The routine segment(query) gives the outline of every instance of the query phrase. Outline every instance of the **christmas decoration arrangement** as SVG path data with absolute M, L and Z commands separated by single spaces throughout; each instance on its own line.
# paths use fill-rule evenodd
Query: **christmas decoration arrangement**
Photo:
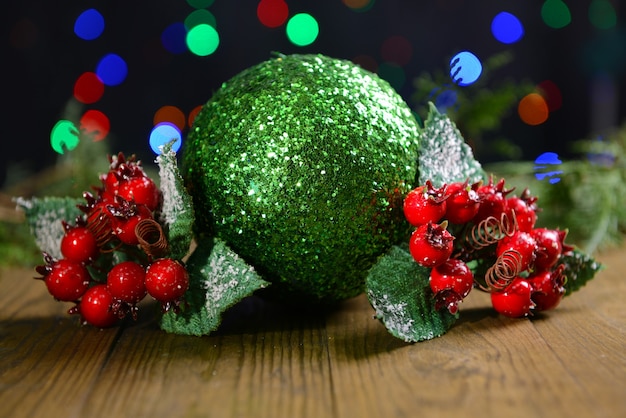
M 535 227 L 540 203 L 528 189 L 517 190 L 484 171 L 452 121 L 432 105 L 422 128 L 407 105 L 386 81 L 348 61 L 317 55 L 280 55 L 243 71 L 222 85 L 196 117 L 179 159 L 168 143 L 157 158 L 158 179 L 149 178 L 138 159 L 120 154 L 109 156 L 109 169 L 81 199 L 57 197 L 18 199 L 45 261 L 36 270 L 53 298 L 70 304 L 69 311 L 94 327 L 109 327 L 124 319 L 133 321 L 144 297 L 156 299 L 159 325 L 166 332 L 202 336 L 218 330 L 223 312 L 253 294 L 282 304 L 332 305 L 365 292 L 377 317 L 394 336 L 410 343 L 444 335 L 461 315 L 463 301 L 473 291 L 490 292 L 493 307 L 500 315 L 524 318 L 558 307 L 560 300 L 584 286 L 602 266 L 592 258 L 567 242 L 567 230 Z

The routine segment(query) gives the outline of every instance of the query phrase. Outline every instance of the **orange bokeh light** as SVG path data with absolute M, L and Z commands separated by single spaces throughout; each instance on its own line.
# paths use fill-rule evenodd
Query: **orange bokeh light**
M 538 125 L 543 123 L 548 119 L 549 113 L 549 109 L 545 99 L 539 93 L 530 93 L 521 99 L 518 106 L 518 114 L 523 122 L 529 125 Z

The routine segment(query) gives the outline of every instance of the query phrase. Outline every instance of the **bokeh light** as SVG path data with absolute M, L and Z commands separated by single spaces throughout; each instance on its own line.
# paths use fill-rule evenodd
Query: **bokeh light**
M 440 113 L 446 113 L 448 109 L 457 106 L 458 96 L 457 92 L 453 89 L 446 88 L 444 89 L 437 89 L 437 91 L 432 92 L 431 95 L 436 95 L 434 103 L 436 107 Z
M 189 30 L 186 37 L 186 42 L 189 49 L 193 54 L 200 56 L 206 56 L 210 55 L 216 51 L 220 43 L 219 34 L 213 26 L 206 24 L 199 24 Z
M 542 19 L 547 26 L 557 29 L 563 28 L 571 23 L 571 15 L 569 7 L 561 0 L 546 0 L 543 4 L 541 10 L 541 15 Z
M 18 49 L 25 49 L 33 47 L 37 41 L 39 32 L 37 27 L 31 19 L 24 18 L 17 21 L 12 27 L 10 32 L 9 41 L 11 46 Z
M 188 14 L 184 21 L 184 25 L 187 31 L 198 25 L 202 24 L 206 24 L 211 26 L 217 30 L 217 22 L 215 16 L 209 11 L 205 9 L 198 9 Z
M 469 51 L 462 51 L 453 57 L 450 62 L 450 75 L 454 83 L 460 86 L 467 86 L 476 82 L 482 73 L 482 64 L 479 58 Z
M 588 13 L 591 24 L 598 29 L 610 29 L 616 26 L 617 22 L 617 14 L 611 2 L 607 0 L 592 0 L 590 4 Z
M 546 101 L 539 93 L 530 93 L 521 99 L 518 105 L 518 113 L 522 121 L 527 124 L 532 126 L 542 124 L 548 119 L 549 111 Z
M 182 136 L 180 130 L 175 125 L 168 122 L 164 122 L 156 125 L 152 130 L 149 137 L 149 144 L 153 152 L 158 155 L 161 154 L 160 147 L 174 140 L 175 141 L 171 149 L 176 152 L 181 148 L 182 142 Z
M 74 90 L 73 94 L 77 101 L 86 104 L 96 103 L 102 96 L 104 92 L 104 85 L 101 79 L 93 72 L 85 72 L 79 76 L 74 85 Z
M 534 167 L 536 180 L 547 180 L 551 184 L 556 184 L 561 180 L 559 175 L 563 174 L 563 170 L 555 170 L 554 168 L 558 167 L 562 162 L 556 153 L 552 152 L 546 152 L 539 155 L 534 161 L 536 165 Z
M 176 22 L 167 26 L 163 31 L 161 35 L 161 42 L 164 48 L 171 53 L 175 54 L 179 54 L 183 53 L 187 51 L 187 45 L 186 40 L 187 30 L 184 24 L 180 22 Z
M 101 13 L 97 10 L 92 8 L 81 13 L 75 21 L 74 28 L 74 33 L 81 39 L 90 41 L 99 38 L 105 29 L 105 20 Z
M 202 109 L 202 105 L 198 105 L 191 110 L 188 116 L 188 121 L 187 119 L 188 126 L 192 126 L 195 119 L 197 115 L 201 110 Z
M 214 2 L 214 0 L 187 0 L 187 3 L 192 7 L 198 9 L 207 8 L 211 6 Z
M 184 112 L 179 108 L 175 106 L 167 105 L 163 106 L 155 112 L 153 119 L 153 125 L 157 125 L 161 123 L 168 122 L 176 126 L 180 131 L 184 130 L 186 124 L 186 120 Z
M 378 70 L 378 64 L 375 58 L 369 55 L 359 55 L 352 58 L 352 62 L 358 65 L 362 68 L 371 72 L 376 73 Z
M 559 109 L 562 104 L 562 95 L 560 90 L 558 86 L 551 80 L 544 80 L 536 86 L 538 90 L 545 100 L 549 111 L 552 112 Z
M 64 154 L 65 150 L 71 151 L 76 148 L 80 141 L 79 138 L 79 131 L 71 121 L 67 120 L 59 120 L 53 127 L 50 134 L 50 143 L 54 151 L 60 154 Z
M 319 34 L 319 26 L 317 21 L 314 17 L 307 13 L 300 13 L 293 16 L 287 21 L 286 32 L 289 41 L 298 46 L 306 46 L 312 44 L 317 38 Z
M 119 55 L 110 53 L 104 56 L 98 63 L 96 69 L 96 73 L 105 85 L 110 86 L 115 86 L 120 84 L 127 78 L 128 68 L 126 62 Z
M 493 18 L 491 25 L 491 31 L 495 39 L 504 44 L 511 44 L 520 40 L 524 34 L 524 28 L 520 20 L 513 14 L 506 12 L 500 12 Z
M 99 141 L 105 139 L 110 131 L 110 122 L 108 117 L 103 112 L 96 110 L 87 110 L 80 119 L 80 131 L 86 135 L 90 136 L 93 141 Z
M 373 6 L 375 2 L 375 0 L 342 0 L 342 1 L 346 6 L 354 11 L 360 12 L 364 12 L 370 10 Z
M 396 35 L 387 38 L 382 44 L 381 49 L 381 55 L 384 61 L 403 66 L 407 65 L 412 57 L 413 49 L 411 42 L 405 37 L 400 35 Z
M 385 80 L 398 92 L 403 86 L 406 80 L 406 75 L 404 69 L 398 65 L 394 63 L 384 62 L 379 65 L 377 73 L 381 78 Z
M 271 28 L 275 28 L 281 26 L 287 21 L 289 14 L 289 8 L 287 3 L 283 0 L 262 0 L 258 3 L 257 10 L 257 16 L 260 22 L 265 26 Z

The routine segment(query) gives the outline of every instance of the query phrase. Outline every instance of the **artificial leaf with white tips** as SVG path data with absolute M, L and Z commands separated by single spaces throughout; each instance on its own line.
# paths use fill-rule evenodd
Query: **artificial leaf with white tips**
M 376 317 L 381 320 L 389 332 L 396 337 L 408 342 L 416 342 L 430 339 L 443 335 L 456 321 L 458 314 L 454 315 L 449 313 L 447 309 L 435 310 L 435 299 L 429 284 L 430 269 L 416 263 L 407 248 L 395 246 L 372 267 L 366 279 L 367 295 L 376 313 Z
M 190 283 L 189 288 L 184 297 L 185 301 L 179 312 L 169 311 L 164 314 L 161 320 L 161 329 L 173 333 L 199 336 L 209 334 L 217 329 L 221 322 L 223 313 L 228 309 L 245 298 L 252 295 L 256 290 L 266 287 L 268 283 L 260 278 L 256 271 L 227 246 L 224 242 L 217 238 L 201 241 L 189 258 L 186 266 L 190 277 Z
M 57 259 L 62 258 L 60 243 L 65 233 L 62 222 L 63 221 L 70 223 L 75 219 L 82 214 L 77 205 L 85 202 L 83 200 L 69 197 L 52 197 L 36 198 L 29 199 L 19 198 L 15 200 L 18 206 L 24 210 L 27 223 L 38 247 L 42 251 Z
M 172 143 L 164 145 L 161 153 L 156 160 L 159 167 L 160 186 L 162 197 L 162 203 L 159 218 L 160 223 L 164 228 L 170 250 L 170 257 L 179 260 L 183 258 L 189 250 L 193 235 L 192 230 L 195 218 L 192 201 L 183 184 L 183 180 L 179 171 L 176 158 L 176 153 L 171 149 Z
M 424 123 L 424 127 L 420 139 L 420 146 L 418 162 L 419 178 L 419 184 L 425 184 L 428 179 L 437 187 L 454 182 L 463 182 L 467 180 L 471 183 L 486 179 L 486 175 L 479 162 L 474 159 L 473 153 L 454 123 L 446 114 L 441 114 L 434 105 L 430 102 L 430 112 Z

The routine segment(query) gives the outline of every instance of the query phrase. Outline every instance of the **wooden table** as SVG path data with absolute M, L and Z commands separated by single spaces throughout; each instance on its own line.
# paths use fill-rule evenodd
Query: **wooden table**
M 78 318 L 66 315 L 69 304 L 54 302 L 32 270 L 0 270 L 0 417 L 20 417 L 358 417 L 626 417 L 626 249 L 599 255 L 606 268 L 581 291 L 565 299 L 556 310 L 530 320 L 501 318 L 490 308 L 488 296 L 475 290 L 461 306 L 461 320 L 443 337 L 417 344 L 406 344 L 392 337 L 376 319 L 365 297 L 357 297 L 328 312 L 292 312 L 252 298 L 230 312 L 220 332 L 203 338 L 167 334 L 159 330 L 149 307 L 138 320 L 105 331 L 79 325 Z

